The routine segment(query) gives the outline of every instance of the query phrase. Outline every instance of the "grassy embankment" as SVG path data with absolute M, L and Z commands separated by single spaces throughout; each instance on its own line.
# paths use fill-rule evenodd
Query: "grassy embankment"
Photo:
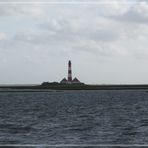
M 46 89 L 53 90 L 126 90 L 143 89 L 148 90 L 148 85 L 94 85 L 78 84 L 51 84 L 47 85 L 43 86 L 45 85 L 28 86 L 30 85 L 26 86 L 0 86 L 0 88 L 13 89 L 33 89 L 31 90 L 38 89 L 43 89 L 48 90 Z

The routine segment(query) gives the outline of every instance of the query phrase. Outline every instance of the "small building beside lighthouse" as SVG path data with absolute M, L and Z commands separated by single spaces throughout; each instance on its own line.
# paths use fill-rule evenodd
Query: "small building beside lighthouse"
M 68 79 L 64 78 L 60 81 L 61 84 L 65 84 L 69 82 L 66 80 Z
M 82 83 L 75 77 L 72 81 L 72 83 L 77 84 Z
M 72 79 L 72 64 L 70 60 L 69 59 L 68 66 L 68 74 L 67 78 L 68 79 L 64 78 L 59 82 L 62 84 L 83 84 L 75 77 L 76 78 Z

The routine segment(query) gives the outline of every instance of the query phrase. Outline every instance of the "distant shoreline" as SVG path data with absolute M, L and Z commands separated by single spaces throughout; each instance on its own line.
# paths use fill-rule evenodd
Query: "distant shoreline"
M 14 85 L 8 86 L 9 85 L 5 86 L 0 86 L 0 92 L 7 91 L 11 92 L 11 91 L 15 92 L 13 91 L 21 91 L 25 92 L 23 91 L 35 92 L 39 91 L 46 92 L 52 91 L 69 90 L 148 90 L 148 84 L 144 84 L 130 85 L 131 84 L 127 85 L 94 85 L 78 84 L 52 84 L 50 85 L 45 86 L 41 85 L 36 85 L 32 86 L 28 85 L 27 87 L 27 85 L 23 86 L 12 86 Z

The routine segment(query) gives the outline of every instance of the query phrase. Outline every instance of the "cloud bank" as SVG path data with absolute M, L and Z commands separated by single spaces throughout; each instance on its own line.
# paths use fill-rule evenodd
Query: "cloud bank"
M 3 71 L 1 79 L 0 78 L 1 83 L 39 83 L 45 79 L 50 81 L 55 80 L 59 80 L 66 75 L 66 68 L 67 60 L 72 59 L 77 66 L 74 66 L 75 72 L 84 81 L 88 83 L 148 83 L 147 75 L 148 71 L 143 66 L 147 64 L 148 54 L 148 44 L 147 40 L 148 36 L 148 5 L 147 1 L 141 1 L 135 0 L 129 1 L 125 0 L 103 1 L 91 1 L 93 3 L 88 3 L 89 1 L 69 1 L 66 3 L 61 1 L 57 3 L 59 1 L 52 1 L 52 3 L 37 3 L 37 1 L 32 1 L 32 3 L 19 3 L 22 1 L 16 1 L 13 3 L 1 3 L 10 1 L 1 1 L 0 2 L 0 21 L 2 22 L 0 25 L 0 52 L 1 66 Z M 125 71 L 129 71 L 126 77 L 124 73 Z M 22 77 L 26 71 L 26 78 Z M 12 66 L 15 70 L 9 75 L 12 70 Z M 89 67 L 91 72 L 88 72 Z M 139 75 L 139 68 L 141 72 Z M 136 63 L 137 67 L 133 64 Z M 34 76 L 36 71 L 37 75 Z M 19 74 L 19 77 L 15 74 Z

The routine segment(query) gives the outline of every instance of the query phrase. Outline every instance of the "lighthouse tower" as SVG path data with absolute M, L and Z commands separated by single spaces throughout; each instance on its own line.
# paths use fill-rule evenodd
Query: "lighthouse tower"
M 71 65 L 71 61 L 69 59 L 68 66 L 68 83 L 72 83 L 72 72 Z
M 75 77 L 73 80 L 72 77 L 72 67 L 71 69 L 72 65 L 70 60 L 69 59 L 68 66 L 68 78 L 66 78 L 68 79 L 64 78 L 59 82 L 62 84 L 85 84 L 81 82 Z

